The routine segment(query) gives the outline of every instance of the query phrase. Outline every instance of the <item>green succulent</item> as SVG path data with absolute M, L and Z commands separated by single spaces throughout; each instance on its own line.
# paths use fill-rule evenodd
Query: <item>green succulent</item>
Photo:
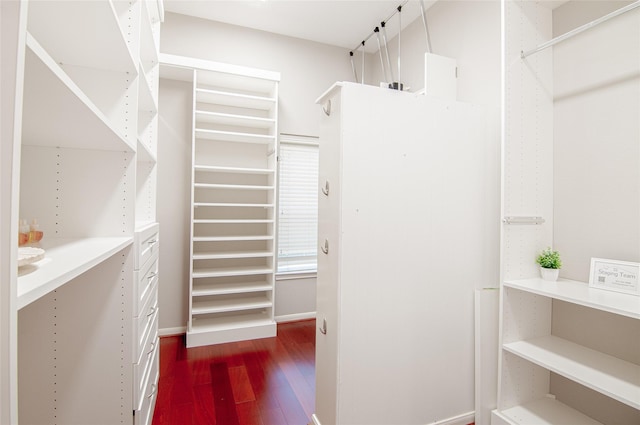
M 559 251 L 554 251 L 549 247 L 541 252 L 539 256 L 537 257 L 536 261 L 541 267 L 551 269 L 560 269 L 562 265 L 562 261 L 561 261 Z

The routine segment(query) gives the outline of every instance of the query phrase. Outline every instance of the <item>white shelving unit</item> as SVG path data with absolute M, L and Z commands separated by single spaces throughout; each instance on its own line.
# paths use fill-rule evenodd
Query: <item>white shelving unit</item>
M 522 60 L 520 54 L 551 40 L 552 11 L 541 4 L 533 1 L 511 0 L 505 3 L 503 30 L 505 37 L 505 110 L 503 154 L 503 217 L 542 217 L 533 224 L 523 220 L 504 220 L 502 231 L 502 276 L 500 318 L 501 322 L 498 405 L 491 417 L 492 425 L 636 423 L 640 415 L 640 365 L 632 344 L 617 342 L 637 340 L 640 323 L 640 297 L 588 287 L 588 282 L 565 279 L 552 282 L 542 280 L 535 259 L 540 250 L 558 243 L 555 239 L 559 229 L 554 216 L 554 153 L 557 148 L 554 130 L 553 50 L 542 50 Z M 581 321 L 598 337 L 585 338 L 566 329 L 579 329 L 578 323 L 566 324 L 567 320 Z M 568 264 L 579 259 L 587 265 L 589 258 L 580 258 L 566 249 L 562 252 L 565 267 L 575 270 L 575 264 Z M 578 247 L 583 240 L 565 241 L 565 246 Z M 602 326 L 593 326 L 595 317 Z M 599 217 L 604 223 L 612 217 Z M 590 247 L 604 253 L 601 247 Z M 606 329 L 613 324 L 619 327 Z
M 169 55 L 162 55 L 163 77 L 190 81 L 193 85 L 193 131 L 191 257 L 190 284 L 190 310 L 187 334 L 187 347 L 272 336 L 277 332 L 274 317 L 275 225 L 277 146 L 278 73 L 271 72 Z
M 137 373 L 144 371 L 149 388 L 157 377 L 157 350 L 153 356 L 156 365 L 136 369 L 136 347 L 138 294 L 147 301 L 158 283 L 137 287 L 134 248 L 136 221 L 155 222 L 155 172 L 144 171 L 146 164 L 155 167 L 158 72 L 158 40 L 162 11 L 162 0 L 137 0 L 129 2 L 101 0 L 86 2 L 50 1 L 14 2 L 2 5 L 2 37 L 12 42 L 16 53 L 7 60 L 3 49 L 2 74 L 15 76 L 6 104 L 3 96 L 2 121 L 17 124 L 3 135 L 3 143 L 13 154 L 3 157 L 3 176 L 11 186 L 3 186 L 2 243 L 2 280 L 9 287 L 7 300 L 2 307 L 5 330 L 2 334 L 3 359 L 2 368 L 3 384 L 0 423 L 123 423 L 150 424 L 155 396 L 145 387 L 142 396 L 133 388 Z M 44 236 L 39 246 L 45 250 L 44 259 L 18 269 L 18 220 L 37 219 Z M 136 398 L 145 398 L 147 409 L 134 416 Z M 144 340 L 157 346 L 149 330 Z

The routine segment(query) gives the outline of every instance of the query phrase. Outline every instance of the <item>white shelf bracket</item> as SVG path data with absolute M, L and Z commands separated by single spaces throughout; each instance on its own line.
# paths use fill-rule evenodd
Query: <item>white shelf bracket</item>
M 506 224 L 534 225 L 539 225 L 545 223 L 544 218 L 537 216 L 505 216 L 502 221 Z

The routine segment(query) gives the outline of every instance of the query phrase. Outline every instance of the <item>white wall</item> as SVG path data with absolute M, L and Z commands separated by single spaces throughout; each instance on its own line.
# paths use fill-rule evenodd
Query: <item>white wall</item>
M 306 135 L 317 135 L 319 106 L 315 104 L 315 100 L 336 81 L 350 79 L 352 73 L 347 50 L 340 48 L 227 24 L 194 18 L 179 14 L 167 13 L 162 29 L 160 52 L 193 57 L 280 72 L 281 78 L 279 89 L 279 132 Z
M 590 257 L 597 257 L 640 262 L 640 10 L 636 9 L 563 42 L 553 48 L 554 74 L 554 247 L 560 251 L 564 261 L 560 276 L 585 282 L 589 280 Z M 640 321 L 624 318 L 555 301 L 553 308 L 553 333 L 581 344 L 640 365 Z M 640 423 L 640 412 L 553 375 L 550 388 L 560 399 L 604 423 Z M 572 1 L 553 11 L 554 37 L 630 3 L 626 1 Z
M 159 305 L 160 310 L 159 325 L 161 334 L 183 333 L 185 329 L 188 316 L 190 204 L 191 130 L 192 89 L 189 83 L 170 80 L 161 80 L 159 94 L 157 198 L 157 219 L 160 224 Z
M 456 59 L 458 67 L 458 100 L 483 105 L 490 105 L 498 109 L 500 101 L 500 0 L 464 0 L 462 1 L 439 1 L 429 8 L 426 13 L 432 49 L 431 53 Z M 423 21 L 419 17 L 405 29 L 401 36 L 401 80 L 413 92 L 420 91 L 424 86 L 424 54 L 427 50 Z M 376 84 L 383 80 L 380 61 L 377 55 L 371 59 L 371 83 Z M 389 50 L 394 73 L 397 79 L 397 36 L 389 41 Z

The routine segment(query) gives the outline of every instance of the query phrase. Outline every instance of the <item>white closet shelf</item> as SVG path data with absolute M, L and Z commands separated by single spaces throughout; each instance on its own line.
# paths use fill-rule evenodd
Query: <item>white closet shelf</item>
M 254 208 L 273 208 L 275 204 L 264 204 L 258 203 L 260 204 L 240 203 L 215 203 L 197 202 L 193 204 L 195 208 L 200 207 L 231 207 Z
M 251 266 L 247 267 L 230 267 L 222 268 L 194 269 L 193 272 L 193 278 L 225 277 L 236 276 L 244 276 L 257 275 L 270 274 L 274 272 L 273 268 L 262 266 Z
M 274 321 L 267 316 L 269 315 L 259 312 L 255 313 L 241 313 L 236 315 L 216 317 L 200 318 L 194 318 L 192 322 L 192 327 L 191 331 L 196 333 L 203 332 L 210 332 L 232 330 L 236 330 L 244 328 L 249 328 L 274 325 Z
M 545 281 L 539 278 L 515 280 L 504 281 L 504 286 L 584 306 L 591 308 L 638 319 L 640 319 L 640 297 L 616 292 L 592 288 L 589 287 L 587 283 L 564 279 L 560 279 L 556 282 Z
M 195 128 L 195 135 L 196 139 L 200 139 L 217 141 L 241 143 L 262 144 L 270 144 L 275 142 L 275 136 L 269 135 L 261 135 L 249 133 L 245 133 L 224 131 L 201 129 Z
M 548 336 L 505 344 L 504 349 L 516 355 L 621 402 L 640 410 L 640 366 L 582 346 L 555 336 Z
M 200 172 L 226 173 L 247 174 L 259 174 L 270 175 L 275 173 L 275 170 L 271 169 L 252 168 L 232 167 L 215 166 L 201 165 L 195 165 L 193 170 Z
M 236 107 L 259 110 L 266 111 L 271 111 L 276 103 L 274 98 L 249 95 L 204 89 L 196 89 L 196 96 L 197 102 L 207 103 L 216 105 Z
M 571 424 L 590 425 L 602 425 L 601 423 L 575 410 L 552 398 L 542 398 L 520 405 L 516 406 L 500 411 L 494 411 L 493 413 L 506 422 L 515 425 L 567 425 Z
M 206 60 L 176 55 L 161 53 L 159 56 L 162 64 L 180 68 L 194 69 L 198 71 L 198 84 L 203 85 L 221 87 L 228 89 L 263 93 L 265 95 L 272 92 L 274 87 L 280 80 L 280 73 L 224 63 L 214 62 Z
M 198 252 L 193 254 L 193 260 L 227 259 L 254 258 L 273 257 L 273 251 L 225 251 L 223 252 Z
M 233 300 L 224 299 L 222 300 L 216 299 L 204 301 L 193 300 L 192 314 L 196 315 L 240 311 L 272 307 L 273 302 L 265 296 L 254 296 L 256 297 L 239 298 L 241 299 Z
M 275 119 L 249 116 L 203 111 L 197 110 L 195 111 L 196 119 L 196 124 L 202 123 L 251 128 L 272 130 L 275 125 Z
M 235 236 L 194 236 L 193 239 L 194 242 L 220 242 L 243 241 L 251 241 L 268 240 L 272 240 L 275 238 L 271 235 L 237 235 Z
M 272 219 L 194 219 L 193 222 L 195 224 L 273 224 L 275 221 Z
M 124 36 L 115 10 L 112 1 L 104 0 L 94 0 L 92 1 L 34 1 L 29 3 L 28 31 L 41 42 L 57 63 L 61 63 L 98 69 L 126 72 L 134 76 L 137 72 L 137 64 L 132 55 Z
M 257 185 L 247 185 L 225 184 L 219 184 L 199 183 L 195 183 L 194 186 L 195 188 L 210 189 L 220 189 L 243 190 L 273 190 L 275 186 Z
M 193 296 L 209 296 L 248 293 L 257 292 L 262 292 L 271 291 L 272 289 L 271 285 L 265 281 L 259 281 L 257 282 L 229 283 L 227 284 L 198 284 L 193 286 L 192 293 Z
M 94 267 L 133 243 L 133 237 L 96 237 L 92 238 L 73 239 L 63 238 L 44 238 L 41 245 L 47 254 L 44 259 L 30 266 L 26 266 L 19 271 L 17 288 L 18 310 L 26 306 Z
M 29 33 L 26 38 L 27 49 L 25 63 L 23 143 L 29 145 L 135 152 L 134 146 L 119 133 L 111 124 L 109 120 L 87 96 L 69 77 Z

